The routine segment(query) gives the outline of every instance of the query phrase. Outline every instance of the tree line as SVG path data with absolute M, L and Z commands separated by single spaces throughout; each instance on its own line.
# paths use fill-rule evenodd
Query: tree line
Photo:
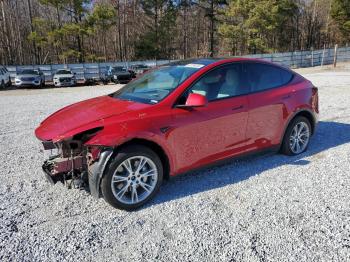
M 347 45 L 350 41 L 350 0 L 176 0 L 0 0 L 0 64 L 34 64 L 121 61 L 152 59 L 184 59 L 198 57 L 226 56 L 314 49 L 334 46 L 334 44 Z

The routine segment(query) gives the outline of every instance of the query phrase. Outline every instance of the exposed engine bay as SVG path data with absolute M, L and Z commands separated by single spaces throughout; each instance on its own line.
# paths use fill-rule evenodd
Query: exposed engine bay
M 47 178 L 52 184 L 56 184 L 57 182 L 61 182 L 67 186 L 67 188 L 71 188 L 88 189 L 88 181 L 89 167 L 98 159 L 101 148 L 97 146 L 92 147 L 85 146 L 84 143 L 97 133 L 102 128 L 96 128 L 77 135 L 76 135 L 70 139 L 63 140 L 59 142 L 55 143 L 48 141 L 43 142 L 44 150 L 51 150 L 51 155 L 44 163 L 42 167 L 45 173 Z

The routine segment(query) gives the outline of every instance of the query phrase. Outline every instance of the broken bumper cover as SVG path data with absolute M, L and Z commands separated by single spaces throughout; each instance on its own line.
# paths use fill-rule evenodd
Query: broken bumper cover
M 93 197 L 98 198 L 100 197 L 100 184 L 105 171 L 107 165 L 109 161 L 113 154 L 113 148 L 109 148 L 100 153 L 100 155 L 99 160 L 92 164 L 89 168 L 88 178 L 90 193 Z
M 49 166 L 50 166 L 46 160 L 42 166 L 42 169 L 44 173 L 46 179 L 49 183 L 53 185 L 57 183 L 59 181 L 55 179 L 54 178 L 51 174 L 51 172 Z
M 87 173 L 88 175 L 85 184 L 87 183 L 89 191 L 92 196 L 96 198 L 100 198 L 100 184 L 107 164 L 113 153 L 113 148 L 109 148 L 102 151 L 97 161 L 96 161 L 87 168 L 86 169 L 82 168 L 87 166 L 83 156 L 78 156 L 70 158 L 53 157 L 43 163 L 42 169 L 46 178 L 49 183 L 53 185 L 59 182 L 64 182 L 65 180 L 64 174 L 69 176 L 65 177 L 71 179 L 75 172 L 81 174 Z

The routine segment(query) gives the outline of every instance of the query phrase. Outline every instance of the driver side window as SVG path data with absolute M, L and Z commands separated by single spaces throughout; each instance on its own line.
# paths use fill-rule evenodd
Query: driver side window
M 207 73 L 202 77 L 188 90 L 186 92 L 181 100 L 181 101 L 186 100 L 190 93 L 195 93 L 200 94 L 205 96 L 209 102 L 225 98 L 233 97 L 239 95 L 246 94 L 250 91 L 242 87 L 243 78 L 242 71 L 242 65 L 239 63 L 233 63 L 235 64 L 226 65 L 213 70 Z

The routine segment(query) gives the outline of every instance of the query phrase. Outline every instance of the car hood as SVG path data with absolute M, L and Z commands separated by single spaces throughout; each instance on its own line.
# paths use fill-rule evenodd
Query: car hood
M 56 74 L 55 73 L 54 78 L 62 78 L 60 77 L 64 78 L 63 77 L 67 78 L 71 78 L 75 75 L 71 74 Z
M 15 76 L 18 78 L 23 78 L 21 77 L 31 78 L 35 78 L 39 77 L 39 75 L 33 74 L 19 74 Z
M 56 142 L 93 128 L 104 126 L 104 120 L 107 118 L 125 113 L 131 111 L 140 110 L 151 105 L 116 99 L 110 96 L 102 96 L 73 104 L 62 109 L 54 113 L 42 122 L 35 132 L 37 138 L 43 141 L 51 141 Z

